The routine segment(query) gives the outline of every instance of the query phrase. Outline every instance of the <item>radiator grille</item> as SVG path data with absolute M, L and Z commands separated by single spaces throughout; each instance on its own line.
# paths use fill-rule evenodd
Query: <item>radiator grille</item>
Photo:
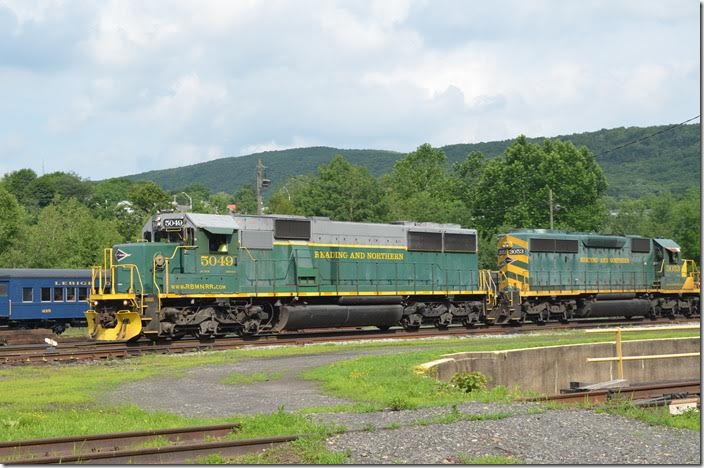
M 419 251 L 442 252 L 442 233 L 436 232 L 426 232 L 408 231 L 407 236 L 407 249 L 410 251 Z
M 274 238 L 279 239 L 306 240 L 310 240 L 310 233 L 311 229 L 309 220 L 299 220 L 277 219 L 274 226 Z
M 444 248 L 446 252 L 476 252 L 476 235 L 472 234 L 463 234 L 445 233 L 444 244 Z

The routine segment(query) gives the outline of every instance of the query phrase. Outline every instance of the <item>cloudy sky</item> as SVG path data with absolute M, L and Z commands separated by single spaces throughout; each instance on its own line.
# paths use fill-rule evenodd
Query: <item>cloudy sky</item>
M 347 1 L 266 0 L 182 1 L 60 1 L 0 0 L 0 173 L 24 167 L 47 171 L 70 170 L 93 180 L 267 150 L 316 145 L 409 151 L 425 141 L 435 145 L 511 138 L 521 133 L 531 136 L 547 136 L 621 126 L 640 126 L 680 122 L 699 113 L 699 3 L 693 0 L 625 1 L 491 1 L 411 0 Z

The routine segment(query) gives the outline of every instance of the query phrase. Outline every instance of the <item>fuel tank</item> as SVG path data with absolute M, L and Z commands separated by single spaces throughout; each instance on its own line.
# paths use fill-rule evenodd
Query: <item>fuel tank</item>
M 288 330 L 319 328 L 373 326 L 381 327 L 399 325 L 403 310 L 401 304 L 378 304 L 376 305 L 310 305 L 282 306 L 280 310 L 280 323 L 277 329 Z
M 641 299 L 621 299 L 619 300 L 600 300 L 590 303 L 579 309 L 579 317 L 621 317 L 646 316 L 650 310 L 650 301 Z
M 402 300 L 402 296 L 343 296 L 338 299 L 338 304 L 343 305 L 363 305 L 386 304 L 400 304 Z

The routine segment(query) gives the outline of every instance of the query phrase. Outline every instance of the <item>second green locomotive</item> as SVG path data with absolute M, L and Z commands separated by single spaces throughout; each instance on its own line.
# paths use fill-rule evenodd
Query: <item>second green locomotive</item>
M 653 239 L 636 236 L 613 236 L 571 233 L 545 230 L 520 230 L 501 236 L 498 242 L 497 260 L 500 270 L 499 287 L 503 306 L 495 308 L 488 318 L 490 322 L 521 322 L 527 319 L 541 323 L 553 318 L 565 321 L 575 318 L 617 316 L 625 317 L 642 316 L 693 316 L 699 313 L 700 276 L 694 261 L 680 259 L 680 247 L 670 239 Z

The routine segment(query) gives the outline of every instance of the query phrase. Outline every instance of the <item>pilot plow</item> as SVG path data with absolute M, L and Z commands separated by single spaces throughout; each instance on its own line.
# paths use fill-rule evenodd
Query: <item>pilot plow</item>
M 115 317 L 115 327 L 103 327 L 100 323 L 96 310 L 89 310 L 85 312 L 88 328 L 88 335 L 92 338 L 101 341 L 127 341 L 137 337 L 142 333 L 142 321 L 140 315 L 135 312 L 127 310 L 121 310 L 116 312 Z

